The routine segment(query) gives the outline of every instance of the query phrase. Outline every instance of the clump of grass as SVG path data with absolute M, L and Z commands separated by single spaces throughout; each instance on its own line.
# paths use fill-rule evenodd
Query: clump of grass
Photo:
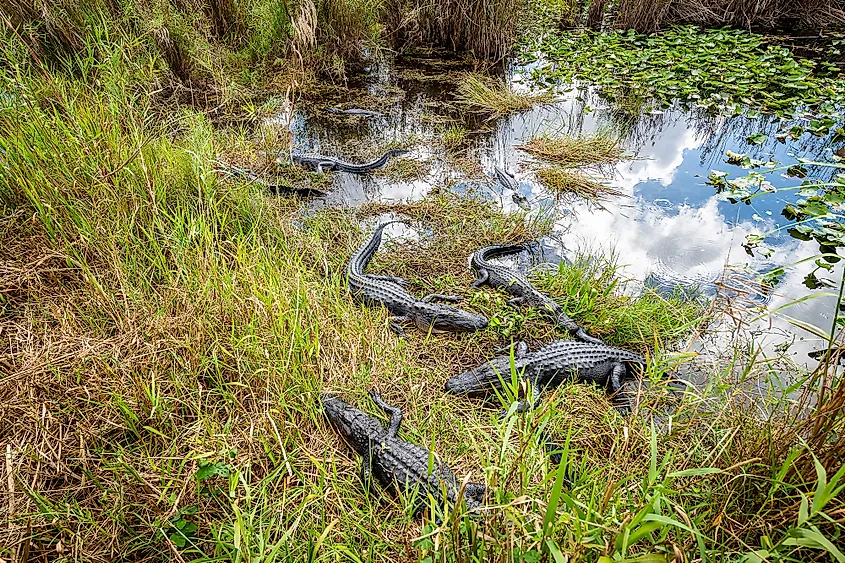
M 646 288 L 633 297 L 624 291 L 624 279 L 617 255 L 588 256 L 583 253 L 570 263 L 560 263 L 556 271 L 538 273 L 535 278 L 539 287 L 558 298 L 565 311 L 570 312 L 582 320 L 598 335 L 614 345 L 648 347 L 656 341 L 668 343 L 687 333 L 695 326 L 707 321 L 701 317 L 703 308 L 701 303 L 682 293 L 666 296 Z
M 441 140 L 445 148 L 450 151 L 456 150 L 465 146 L 467 142 L 468 131 L 460 125 L 453 124 L 444 129 L 441 136 Z
M 456 98 L 456 102 L 472 111 L 487 114 L 492 118 L 529 109 L 539 103 L 549 102 L 552 98 L 550 93 L 529 94 L 516 92 L 511 86 L 500 80 L 489 78 L 482 75 L 469 73 L 464 76 L 459 83 Z
M 580 167 L 615 163 L 628 157 L 620 139 L 612 134 L 605 132 L 599 132 L 594 134 L 575 137 L 571 136 L 558 136 L 544 135 L 533 137 L 528 143 L 517 148 L 542 159 L 566 167 Z
M 527 223 L 520 215 L 506 215 L 479 195 L 471 193 L 460 196 L 448 191 L 438 191 L 421 201 L 402 204 L 370 203 L 361 208 L 361 214 L 372 215 L 392 213 L 408 218 L 414 225 L 430 230 L 432 236 L 423 238 L 418 241 L 404 243 L 393 250 L 401 253 L 402 261 L 392 264 L 392 269 L 400 275 L 415 279 L 436 278 L 445 274 L 470 282 L 471 275 L 467 267 L 467 260 L 470 254 L 485 244 L 503 243 L 534 240 L 548 233 L 552 225 L 552 216 L 540 216 Z
M 546 188 L 559 195 L 570 194 L 586 199 L 592 200 L 625 195 L 616 189 L 601 183 L 582 173 L 572 171 L 559 167 L 542 167 L 535 172 L 537 178 Z
M 430 160 L 421 160 L 413 158 L 397 158 L 390 161 L 386 167 L 373 171 L 373 175 L 389 178 L 395 180 L 408 182 L 421 179 L 428 175 L 431 169 L 432 164 Z

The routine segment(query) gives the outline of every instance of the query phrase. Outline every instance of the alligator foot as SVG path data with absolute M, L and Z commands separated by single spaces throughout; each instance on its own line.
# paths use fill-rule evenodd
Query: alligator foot
M 369 394 L 374 403 L 386 413 L 390 415 L 391 419 L 388 428 L 388 437 L 395 437 L 400 427 L 403 415 L 402 410 L 399 408 L 388 404 L 383 400 L 378 392 L 374 389 L 369 392 Z
M 519 309 L 519 305 L 524 302 L 525 297 L 515 297 L 511 299 L 509 299 L 506 303 L 507 305 L 515 309 Z
M 527 343 L 523 341 L 518 341 L 520 342 L 515 343 L 515 350 L 514 357 L 517 359 L 524 357 L 528 351 L 528 347 Z M 514 347 L 513 342 L 512 344 L 495 350 L 495 354 L 509 353 L 510 349 Z
M 443 301 L 452 302 L 460 302 L 463 298 L 459 296 L 452 295 L 436 294 L 429 294 L 420 299 L 420 301 L 425 302 L 430 302 L 435 299 Z
M 599 344 L 603 345 L 604 343 L 602 340 L 591 336 L 580 326 L 575 332 L 574 330 L 573 336 L 577 339 L 584 342 L 595 344 Z
M 477 288 L 484 284 L 488 282 L 489 276 L 489 271 L 485 269 L 479 269 L 478 272 L 478 278 L 470 284 L 470 287 Z
M 399 323 L 406 322 L 408 321 L 408 318 L 403 316 L 396 316 L 390 318 L 389 326 L 394 333 L 396 333 L 399 338 L 407 338 L 407 335 L 404 330 Z

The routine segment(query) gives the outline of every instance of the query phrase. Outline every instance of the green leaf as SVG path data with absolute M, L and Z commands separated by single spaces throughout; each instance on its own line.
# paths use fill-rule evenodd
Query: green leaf
M 799 508 L 798 521 L 797 519 L 798 526 L 802 526 L 804 524 L 809 520 L 809 516 L 808 507 L 809 505 L 807 497 L 802 493 L 800 493 L 801 497 L 801 500 Z
M 756 145 L 762 145 L 768 140 L 768 136 L 765 134 L 759 132 L 748 136 L 747 135 L 746 140 L 750 143 Z
M 567 563 L 568 558 L 563 555 L 555 542 L 550 539 L 546 539 L 546 545 L 549 551 L 552 555 L 556 563 Z
M 788 532 L 788 537 L 782 541 L 782 544 L 824 550 L 835 558 L 838 563 L 845 563 L 845 555 L 819 531 L 813 527 L 810 529 L 793 529 Z
M 672 478 L 688 476 L 699 476 L 708 475 L 721 472 L 722 470 L 715 468 L 694 468 L 670 473 L 666 476 Z

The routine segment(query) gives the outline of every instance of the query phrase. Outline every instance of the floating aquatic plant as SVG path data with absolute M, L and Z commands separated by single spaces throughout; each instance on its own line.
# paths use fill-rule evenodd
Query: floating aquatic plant
M 836 77 L 839 71 L 834 64 L 795 58 L 787 47 L 766 43 L 764 36 L 740 30 L 722 29 L 703 30 L 693 26 L 675 26 L 660 34 L 644 35 L 631 31 L 606 33 L 576 32 L 545 36 L 539 45 L 526 45 L 526 60 L 536 59 L 538 50 L 549 62 L 535 72 L 534 78 L 552 83 L 564 83 L 583 79 L 599 86 L 601 95 L 616 102 L 633 97 L 667 106 L 674 100 L 682 100 L 725 114 L 740 114 L 748 107 L 760 112 L 788 118 L 808 111 L 822 118 L 814 125 L 821 135 L 833 125 L 833 118 L 840 117 L 835 106 L 845 100 L 845 80 Z

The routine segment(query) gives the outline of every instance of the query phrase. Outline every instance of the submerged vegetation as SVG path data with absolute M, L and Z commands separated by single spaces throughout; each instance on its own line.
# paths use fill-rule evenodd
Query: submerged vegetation
M 666 108 L 677 99 L 723 114 L 740 114 L 746 108 L 787 118 L 802 117 L 806 111 L 822 116 L 838 116 L 836 104 L 845 101 L 845 80 L 836 77 L 838 66 L 795 58 L 787 47 L 764 43 L 764 36 L 743 31 L 726 29 L 707 30 L 689 26 L 677 26 L 657 35 L 641 35 L 632 31 L 601 33 L 584 32 L 547 36 L 537 48 L 551 61 L 535 72 L 535 78 L 568 84 L 574 79 L 587 81 L 598 86 L 602 96 L 624 107 L 623 100 L 630 106 L 631 97 L 641 101 L 635 108 L 647 104 Z
M 768 418 L 752 412 L 743 382 L 763 380 L 773 368 L 753 350 L 702 369 L 708 385 L 680 393 L 677 380 L 687 379 L 684 337 L 704 329 L 713 305 L 681 294 L 663 295 L 625 279 L 619 258 L 588 254 L 530 277 L 590 333 L 648 356 L 638 416 L 623 420 L 601 389 L 569 384 L 548 393 L 538 411 L 499 419 L 498 410 L 514 408 L 517 384 L 488 404 L 446 396 L 440 390 L 446 377 L 484 362 L 495 350 L 526 338 L 532 348 L 565 336 L 533 310 L 510 308 L 503 292 L 471 288 L 467 257 L 483 244 L 531 242 L 548 234 L 556 217 L 545 212 L 507 214 L 475 192 L 435 191 L 418 203 L 371 203 L 360 208 L 310 207 L 295 196 L 271 196 L 257 183 L 225 180 L 217 171 L 221 159 L 295 182 L 327 187 L 327 177 L 277 165 L 274 156 L 291 148 L 289 125 L 253 127 L 311 85 L 311 71 L 343 78 L 379 40 L 388 4 L 325 0 L 217 2 L 40 3 L 37 11 L 12 2 L 0 34 L 0 434 L 4 466 L 0 560 L 170 561 L 382 561 L 473 562 L 738 560 L 742 561 L 845 560 L 842 550 L 845 435 L 845 384 L 828 363 L 806 376 L 801 399 L 771 397 Z M 483 520 L 453 512 L 442 521 L 413 519 L 404 500 L 361 487 L 358 460 L 325 423 L 316 398 L 326 389 L 374 413 L 364 394 L 373 387 L 407 412 L 402 437 L 432 448 L 463 478 L 485 481 L 491 490 Z M 466 308 L 489 316 L 491 326 L 477 333 L 436 336 L 413 330 L 405 341 L 395 338 L 382 309 L 359 307 L 346 292 L 344 269 L 351 254 L 385 215 L 405 219 L 413 239 L 386 241 L 368 271 L 409 278 L 411 293 L 460 294 Z M 463 0 L 443 6 L 415 4 L 388 32 L 444 42 L 492 56 L 507 50 L 516 2 Z M 613 162 L 626 156 L 617 138 L 537 136 L 524 149 L 565 168 Z M 498 116 L 539 102 L 470 74 L 464 82 L 464 100 L 472 109 Z M 802 213 L 841 222 L 841 181 L 808 187 Z M 425 173 L 425 168 L 400 158 L 384 174 L 409 179 Z M 564 449 L 559 469 L 551 463 L 538 438 L 551 435 Z M 442 139 L 449 148 L 463 147 L 468 131 L 457 124 Z M 276 92 L 277 103 L 259 104 L 258 93 Z

